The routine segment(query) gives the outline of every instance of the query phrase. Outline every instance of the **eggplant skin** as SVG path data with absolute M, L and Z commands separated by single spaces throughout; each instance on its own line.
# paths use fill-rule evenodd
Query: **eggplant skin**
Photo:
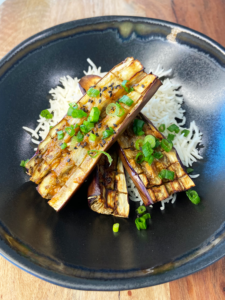
M 158 147 L 156 150 L 162 152 L 164 158 L 158 159 L 154 159 L 153 163 L 150 166 L 146 161 L 139 164 L 135 162 L 136 150 L 134 146 L 136 140 L 142 138 L 143 140 L 145 136 L 150 134 L 161 140 L 161 139 L 165 138 L 155 127 L 149 119 L 140 112 L 137 118 L 146 122 L 143 128 L 145 135 L 143 136 L 135 136 L 132 128 L 132 124 L 129 125 L 124 133 L 119 137 L 118 142 L 120 146 L 119 154 L 125 168 L 136 186 L 145 205 L 147 206 L 166 199 L 171 195 L 178 192 L 185 191 L 195 186 L 195 185 L 191 178 L 188 176 L 177 152 L 174 148 L 169 152 L 165 152 L 162 148 Z M 175 175 L 173 181 L 158 178 L 158 173 L 163 169 L 167 169 L 173 171 Z
M 91 176 L 91 181 L 88 188 L 88 204 L 91 209 L 96 212 L 102 214 L 112 215 L 118 217 L 128 218 L 129 216 L 130 207 L 128 198 L 128 194 L 124 170 L 122 163 L 118 155 L 118 150 L 119 148 L 117 143 L 110 148 L 109 153 L 113 158 L 113 162 L 110 167 L 106 156 L 102 156 L 98 164 L 93 172 Z

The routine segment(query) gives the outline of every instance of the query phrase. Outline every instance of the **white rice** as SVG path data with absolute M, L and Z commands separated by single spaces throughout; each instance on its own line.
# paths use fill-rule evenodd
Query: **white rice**
M 180 127 L 185 124 L 186 120 L 184 115 L 185 111 L 181 106 L 183 102 L 183 96 L 181 92 L 177 90 L 179 86 L 173 83 L 171 79 L 167 78 L 163 82 L 163 84 L 142 111 L 153 123 L 158 128 L 161 124 L 165 124 L 166 128 L 172 124 L 176 124 L 181 128 L 180 132 L 175 136 L 173 143 L 184 165 L 188 167 L 192 165 L 198 159 L 202 159 L 196 148 L 198 144 L 202 142 L 202 134 L 193 120 L 190 124 L 188 128 Z M 69 103 L 78 101 L 82 95 L 78 85 L 79 79 L 77 77 L 73 78 L 69 76 L 64 76 L 59 80 L 62 85 L 50 90 L 52 98 L 49 102 L 50 107 L 48 109 L 53 115 L 53 119 L 45 119 L 39 115 L 38 126 L 34 129 L 23 127 L 23 129 L 30 133 L 34 144 L 39 144 L 41 140 L 45 139 L 49 131 L 50 127 L 55 125 L 66 115 L 69 105 Z M 133 201 L 140 202 L 140 205 L 144 204 L 133 182 L 127 172 L 126 175 L 129 198 Z M 83 71 L 85 75 L 93 74 L 103 77 L 107 72 L 101 72 L 101 67 L 97 67 L 89 58 L 87 60 L 90 65 L 87 71 Z M 166 71 L 159 65 L 153 73 L 159 77 L 164 77 L 171 74 L 172 69 Z M 169 202 L 174 203 L 176 199 L 176 194 L 161 202 L 161 209 L 165 209 L 165 203 Z M 184 128 L 190 130 L 188 137 L 184 137 L 181 132 Z M 199 174 L 190 176 L 193 178 L 197 178 Z M 167 136 L 169 132 L 166 129 L 164 133 Z M 180 124 L 177 122 L 177 118 L 181 120 Z M 34 149 L 36 152 L 37 148 Z

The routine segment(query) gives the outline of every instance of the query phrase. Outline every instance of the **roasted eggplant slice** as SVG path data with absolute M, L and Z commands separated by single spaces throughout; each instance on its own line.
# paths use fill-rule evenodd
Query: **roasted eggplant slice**
M 140 136 L 136 136 L 133 131 L 133 122 L 129 125 L 123 134 L 117 140 L 120 146 L 119 154 L 123 164 L 138 190 L 143 201 L 146 206 L 164 200 L 175 193 L 187 190 L 195 186 L 195 184 L 185 171 L 185 169 L 174 147 L 170 152 L 166 152 L 159 146 L 156 150 L 163 155 L 160 159 L 154 159 L 151 165 L 145 161 L 138 163 L 135 159 L 138 152 L 135 147 L 135 142 L 139 139 L 144 139 L 146 135 L 152 135 L 160 141 L 165 138 L 154 126 L 147 117 L 140 113 L 137 118 L 145 122 L 143 127 L 144 135 Z M 158 176 L 161 170 L 169 170 L 174 172 L 174 180 L 169 180 L 162 179 Z
M 154 75 L 144 73 L 142 64 L 133 58 L 129 57 L 111 70 L 94 86 L 95 96 L 88 93 L 83 96 L 77 103 L 76 110 L 79 110 L 79 118 L 76 114 L 72 116 L 67 114 L 56 126 L 52 128 L 44 141 L 39 144 L 37 154 L 25 165 L 32 180 L 39 185 L 37 189 L 40 194 L 47 199 L 51 199 L 48 203 L 57 211 L 61 209 L 95 167 L 101 156 L 102 155 L 90 156 L 91 151 L 107 151 L 129 124 L 137 115 L 143 107 L 155 93 L 161 84 L 160 80 Z M 85 132 L 83 140 L 72 143 L 70 134 L 68 132 L 68 127 L 72 127 L 76 136 L 85 125 L 84 121 L 90 123 L 90 114 L 93 108 L 97 108 L 101 112 L 99 120 L 93 124 L 91 131 L 96 137 L 95 141 L 90 141 L 90 132 Z M 111 103 L 116 104 L 123 95 L 127 95 L 132 101 L 132 105 L 129 106 L 120 102 L 121 112 L 114 116 L 106 114 L 106 107 Z M 104 132 L 112 127 L 113 134 L 107 137 L 104 136 Z M 128 81 L 125 89 L 123 84 L 124 80 Z M 71 163 L 67 166 L 66 162 Z M 132 89 L 130 82 L 132 82 Z
M 94 211 L 103 214 L 114 215 L 114 216 L 127 218 L 129 216 L 129 212 L 130 208 L 128 200 L 128 195 L 125 176 L 124 172 L 124 168 L 121 160 L 118 154 L 118 144 L 114 144 L 110 149 L 108 153 L 109 153 L 113 159 L 112 165 L 110 167 L 107 157 L 103 155 L 100 159 L 98 164 L 92 174 L 92 179 L 88 189 L 88 203 L 90 208 Z

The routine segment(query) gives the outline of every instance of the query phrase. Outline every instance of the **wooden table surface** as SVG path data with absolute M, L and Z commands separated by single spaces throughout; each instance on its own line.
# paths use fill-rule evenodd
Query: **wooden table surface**
M 19 43 L 30 36 L 47 28 L 65 22 L 83 18 L 106 15 L 126 15 L 141 16 L 161 19 L 178 23 L 184 25 L 201 32 L 216 40 L 225 47 L 225 36 L 224 32 L 225 24 L 225 0 L 6 0 L 0 7 L 0 59 L 9 51 Z M 225 258 L 205 269 L 188 277 L 158 286 L 136 290 L 117 292 L 91 292 L 72 290 L 60 287 L 54 285 L 43 281 L 19 269 L 0 257 L 0 299 L 15 300 L 65 300 L 69 299 L 84 300 L 88 299 L 95 300 L 139 300 L 144 299 L 167 300 L 188 300 L 196 299 L 200 300 L 205 299 L 214 300 L 225 299 Z

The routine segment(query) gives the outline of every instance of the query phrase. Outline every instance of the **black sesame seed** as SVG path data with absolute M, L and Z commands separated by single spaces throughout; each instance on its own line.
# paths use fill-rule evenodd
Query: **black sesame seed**
M 100 93 L 101 92 L 101 88 L 99 88 Z
M 93 100 L 89 99 L 88 102 L 91 102 Z
M 96 133 L 96 136 L 99 137 L 99 135 L 100 134 Z
M 70 162 L 70 159 L 68 159 L 67 162 Z
M 115 89 L 113 88 L 115 87 L 111 87 L 111 90 Z
M 77 149 L 77 147 L 74 147 L 74 149 Z
M 100 142 L 100 146 L 103 147 L 103 146 Z
M 111 92 L 113 91 L 108 91 L 109 94 L 113 93 Z
M 89 134 L 87 132 L 87 137 L 89 137 Z
M 103 123 L 99 123 L 98 126 L 98 128 L 101 128 L 102 124 Z
M 103 87 L 102 92 L 104 92 L 107 88 L 108 87 Z
M 95 131 L 91 130 L 91 133 L 94 134 L 94 132 Z
M 101 91 L 99 96 L 101 97 L 102 95 Z
M 78 143 L 77 146 L 79 147 L 81 144 L 82 143 Z
M 142 85 L 143 89 L 145 86 L 143 83 Z
M 106 142 L 105 140 L 102 140 L 102 141 L 103 146 Z
M 115 127 L 117 127 L 117 125 L 115 124 L 112 125 Z
M 99 103 L 101 103 L 101 99 L 99 99 Z

